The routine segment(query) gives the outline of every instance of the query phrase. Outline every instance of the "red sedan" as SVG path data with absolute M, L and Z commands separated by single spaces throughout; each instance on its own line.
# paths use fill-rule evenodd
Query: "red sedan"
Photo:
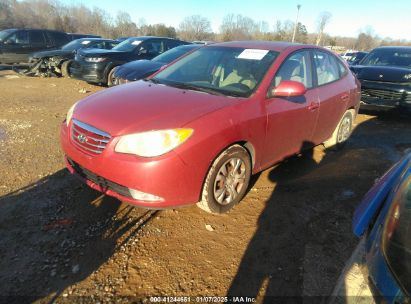
M 135 205 L 151 208 L 162 208 L 197 203 L 199 207 L 209 212 L 219 213 L 227 211 L 240 201 L 246 193 L 251 175 L 267 168 L 302 149 L 321 144 L 341 146 L 348 138 L 359 106 L 360 85 L 343 61 L 325 49 L 313 46 L 274 42 L 229 42 L 206 46 L 190 54 L 148 79 L 105 90 L 88 97 L 75 104 L 69 111 L 61 129 L 61 143 L 66 156 L 66 163 L 70 172 L 82 178 L 90 187 Z

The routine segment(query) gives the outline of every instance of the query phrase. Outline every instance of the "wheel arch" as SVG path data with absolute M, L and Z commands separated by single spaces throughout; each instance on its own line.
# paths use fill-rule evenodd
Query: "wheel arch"
M 250 157 L 252 169 L 251 175 L 255 173 L 256 155 L 255 148 L 253 144 L 249 141 L 245 140 L 237 140 L 237 141 L 230 142 L 232 143 L 226 145 L 222 148 L 214 155 L 213 156 L 209 163 L 201 184 L 201 189 L 199 199 L 201 199 L 201 193 L 203 188 L 209 171 L 213 165 L 214 161 L 219 157 L 219 155 L 232 146 L 238 145 L 242 147 L 246 150 Z

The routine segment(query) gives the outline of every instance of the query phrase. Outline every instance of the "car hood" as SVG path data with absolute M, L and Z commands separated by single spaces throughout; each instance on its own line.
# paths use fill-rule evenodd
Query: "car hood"
M 73 51 L 69 51 L 58 49 L 60 50 L 53 50 L 38 52 L 33 53 L 31 56 L 34 58 L 41 58 L 59 56 L 72 56 L 74 55 Z
M 158 62 L 149 60 L 136 60 L 138 61 L 133 61 L 120 66 L 116 70 L 114 76 L 117 78 L 128 79 L 126 80 L 132 81 L 140 79 L 144 77 L 152 74 L 161 68 L 165 63 Z
M 399 67 L 387 66 L 363 66 L 359 65 L 357 66 L 352 66 L 351 68 L 356 75 L 358 79 L 362 80 L 366 80 L 386 82 L 411 83 L 411 69 Z
M 119 86 L 116 86 L 94 94 L 84 99 L 77 104 L 73 116 L 76 119 L 115 136 L 153 130 L 176 128 L 182 127 L 189 122 L 209 113 L 231 104 L 236 98 L 212 95 L 206 93 L 188 90 L 184 90 L 144 81 L 139 81 Z

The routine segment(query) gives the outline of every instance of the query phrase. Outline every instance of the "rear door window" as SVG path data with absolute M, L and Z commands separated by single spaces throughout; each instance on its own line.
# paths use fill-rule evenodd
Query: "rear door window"
M 165 42 L 164 40 L 165 46 L 165 50 L 168 50 L 178 46 L 182 45 L 184 44 L 178 41 L 170 40 L 166 40 Z
M 164 42 L 156 39 L 157 40 L 153 40 L 145 41 L 141 46 L 140 53 L 141 51 L 149 55 L 156 56 L 164 52 Z
M 45 45 L 45 39 L 42 31 L 38 31 L 36 30 L 34 31 L 30 31 L 30 43 L 34 46 L 41 46 Z
M 318 86 L 324 85 L 330 83 L 339 79 L 340 77 L 340 72 L 336 62 L 331 54 L 322 51 L 314 50 L 313 52 L 315 68 L 317 78 L 317 82 Z
M 51 36 L 55 46 L 61 46 L 65 44 L 69 41 L 68 35 L 64 33 L 59 32 L 55 32 L 51 31 L 47 33 Z

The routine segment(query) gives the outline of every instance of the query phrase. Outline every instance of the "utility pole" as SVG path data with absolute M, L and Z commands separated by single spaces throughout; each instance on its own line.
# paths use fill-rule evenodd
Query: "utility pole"
M 299 13 L 301 6 L 299 3 L 297 6 L 297 15 L 295 24 L 292 38 L 292 42 L 296 41 L 295 40 L 296 33 L 298 24 L 299 14 Z

